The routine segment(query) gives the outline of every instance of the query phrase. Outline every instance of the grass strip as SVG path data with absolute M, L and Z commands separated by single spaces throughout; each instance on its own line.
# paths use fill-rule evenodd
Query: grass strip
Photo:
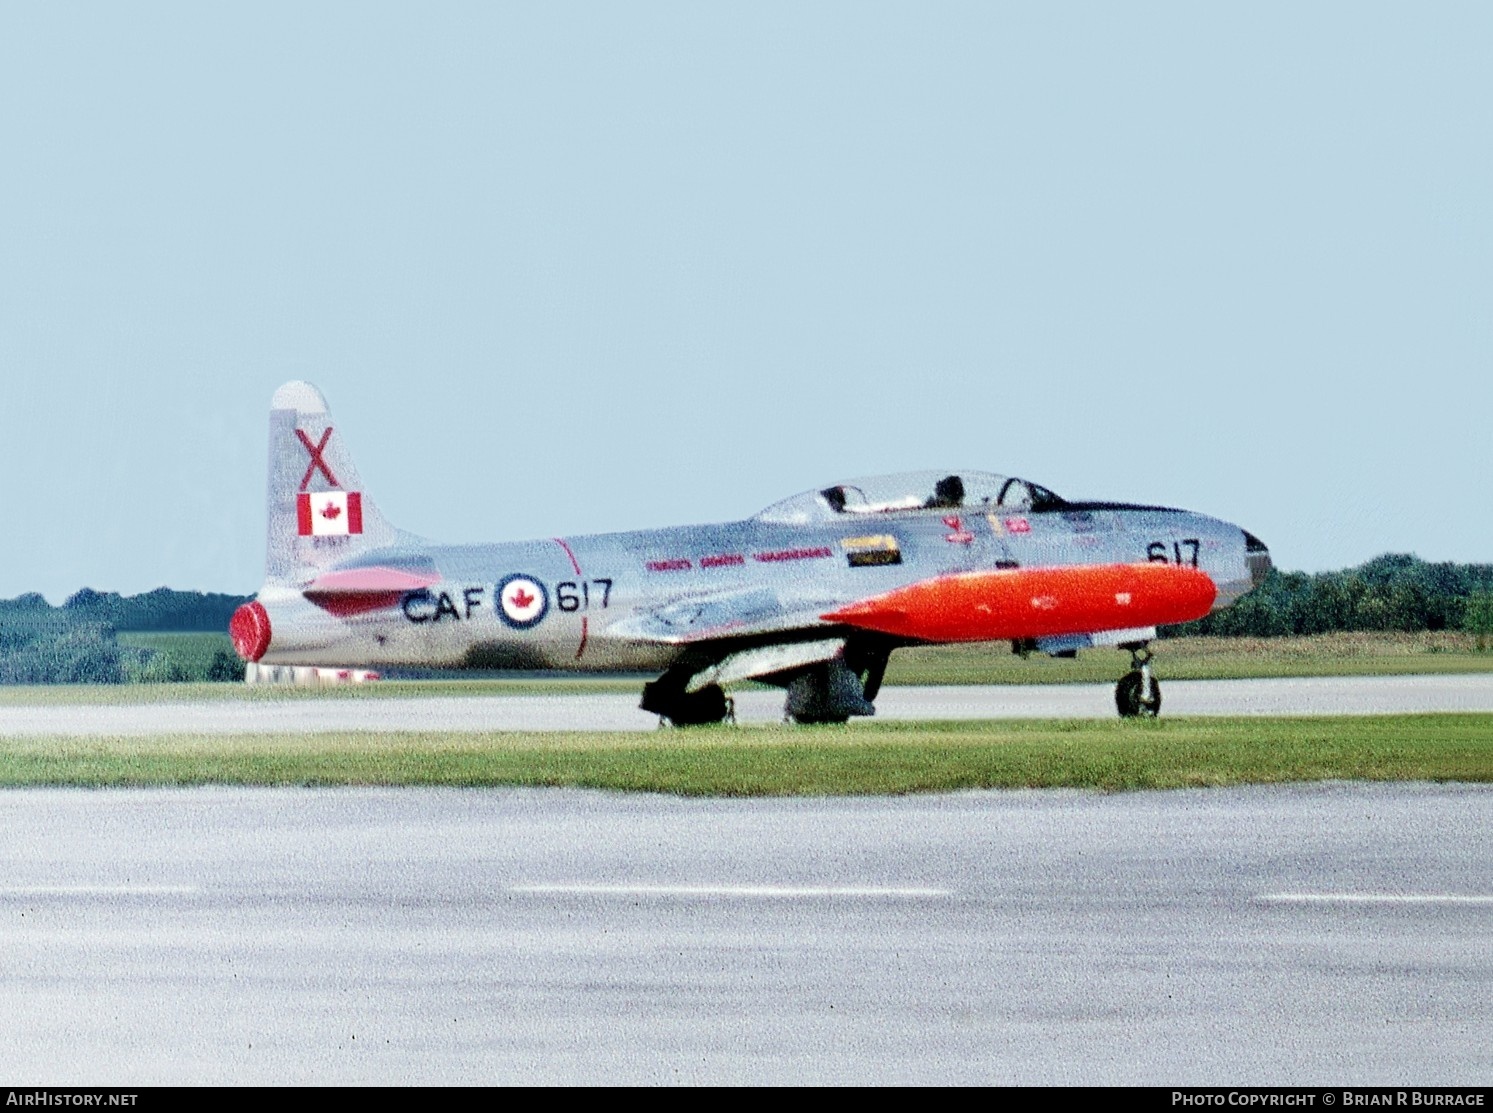
M 0 740 L 0 786 L 177 786 L 204 785 L 571 786 L 698 796 L 884 795 L 986 788 L 1074 788 L 1109 791 L 1333 780 L 1493 782 L 1493 714 L 1436 714 L 1326 718 L 1175 718 L 1149 722 L 1095 721 L 948 722 L 925 724 L 874 723 L 822 728 L 720 727 L 639 733 L 348 733 L 127 738 L 21 738 Z

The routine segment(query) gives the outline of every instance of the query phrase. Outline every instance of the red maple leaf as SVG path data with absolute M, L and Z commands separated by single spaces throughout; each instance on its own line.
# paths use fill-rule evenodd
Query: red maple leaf
M 509 601 L 517 608 L 521 610 L 526 609 L 534 603 L 536 596 L 526 592 L 521 585 L 509 597 Z
M 341 512 L 341 507 L 334 502 L 329 502 L 321 512 L 322 516 L 330 520 L 334 520 L 340 516 Z

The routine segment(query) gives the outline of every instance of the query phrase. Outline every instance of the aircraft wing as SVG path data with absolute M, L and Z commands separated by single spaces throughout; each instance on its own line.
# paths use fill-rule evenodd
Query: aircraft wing
M 705 686 L 779 674 L 840 656 L 846 647 L 844 637 L 805 637 L 806 633 L 827 625 L 820 615 L 834 602 L 825 600 L 783 599 L 771 588 L 759 587 L 707 594 L 683 596 L 631 616 L 607 628 L 606 636 L 667 644 L 701 646 L 709 644 L 716 662 L 693 676 L 686 687 L 691 693 Z
M 607 627 L 605 637 L 677 645 L 687 645 L 722 640 L 731 640 L 806 630 L 827 625 L 820 616 L 835 602 L 827 599 L 783 599 L 773 588 L 753 587 L 716 593 L 685 595 L 636 613 Z

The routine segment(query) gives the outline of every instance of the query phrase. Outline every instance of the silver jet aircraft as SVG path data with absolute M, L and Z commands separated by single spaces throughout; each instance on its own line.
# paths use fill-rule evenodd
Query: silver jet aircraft
M 1071 502 L 1032 482 L 978 471 L 912 473 L 842 482 L 787 498 L 747 520 L 721 524 L 491 544 L 434 544 L 392 527 L 368 496 L 319 390 L 293 381 L 275 392 L 270 413 L 267 577 L 262 591 L 234 614 L 230 630 L 237 652 L 256 669 L 284 665 L 648 672 L 640 706 L 678 726 L 719 722 L 731 714 L 726 687 L 750 678 L 786 689 L 785 717 L 800 723 L 836 723 L 871 713 L 891 651 L 911 645 L 1010 640 L 1016 649 L 1070 657 L 1080 648 L 1107 644 L 1131 651 L 1131 667 L 1115 688 L 1121 716 L 1156 715 L 1161 699 L 1147 647 L 1158 625 L 1190 621 L 1230 604 L 1260 582 L 1271 563 L 1258 538 L 1227 522 L 1182 510 L 1108 502 Z

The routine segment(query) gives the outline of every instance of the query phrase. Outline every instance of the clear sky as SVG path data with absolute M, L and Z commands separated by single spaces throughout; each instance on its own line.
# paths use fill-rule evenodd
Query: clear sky
M 1259 534 L 1283 567 L 1322 571 L 1395 550 L 1435 560 L 1493 560 L 1493 4 L 764 3 L 0 3 L 0 595 L 168 587 L 250 593 L 263 577 L 266 408 L 280 382 L 303 377 L 323 389 L 373 498 L 403 528 L 443 540 L 509 539 L 740 518 L 790 493 L 851 476 L 947 466 L 1023 475 L 1066 496 L 1165 503 L 1220 515 Z

